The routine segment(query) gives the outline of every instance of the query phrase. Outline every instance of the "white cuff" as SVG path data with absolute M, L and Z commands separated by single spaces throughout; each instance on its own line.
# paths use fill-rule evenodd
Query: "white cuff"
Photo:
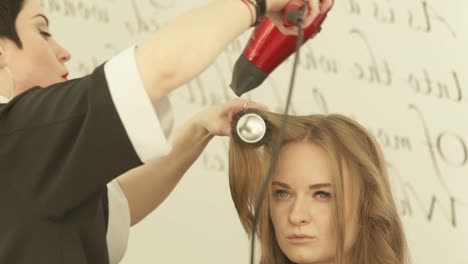
M 5 97 L 1 96 L 0 97 L 0 103 L 4 104 L 2 103 L 8 103 L 9 101 L 9 99 Z
M 107 62 L 104 67 L 105 74 L 111 96 L 118 113 L 130 140 L 137 154 L 142 162 L 146 162 L 151 159 L 165 155 L 171 151 L 171 147 L 166 138 L 151 101 L 144 87 L 137 67 L 135 53 L 135 46 L 125 50 Z
M 118 181 L 114 179 L 107 185 L 108 191 L 108 203 L 109 211 L 107 235 L 107 244 L 110 264 L 118 264 L 122 259 L 126 251 L 129 237 L 130 225 L 130 214 L 128 202 L 126 197 L 122 190 Z

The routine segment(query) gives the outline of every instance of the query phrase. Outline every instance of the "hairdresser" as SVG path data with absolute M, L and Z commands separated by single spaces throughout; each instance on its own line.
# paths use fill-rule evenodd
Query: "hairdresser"
M 165 95 L 189 81 L 206 68 L 229 42 L 267 15 L 279 24 L 279 14 L 290 0 L 215 0 L 181 16 L 137 46 L 130 47 L 97 68 L 90 75 L 67 81 L 68 71 L 65 65 L 72 55 L 58 43 L 49 29 L 50 20 L 41 8 L 38 0 L 0 0 L 0 206 L 2 213 L 0 220 L 0 263 L 70 263 L 109 263 L 106 237 L 111 228 L 109 206 L 115 198 L 108 195 L 106 186 L 122 174 L 127 174 L 121 185 L 132 218 L 130 222 L 135 223 L 157 206 L 158 201 L 149 206 L 143 204 L 154 197 L 136 194 L 150 174 L 161 183 L 159 202 L 173 189 L 172 178 L 180 172 L 176 167 L 158 174 L 161 169 L 153 163 L 159 157 L 166 158 L 164 165 L 181 163 L 181 157 L 170 154 L 181 149 L 175 144 L 171 147 L 164 134 L 162 121 L 170 115 Z M 310 10 L 303 21 L 306 26 L 319 14 L 319 0 L 306 0 Z M 197 150 L 186 150 L 192 157 L 186 157 L 185 163 L 198 155 Z M 193 144 L 188 148 L 199 148 L 201 144 Z

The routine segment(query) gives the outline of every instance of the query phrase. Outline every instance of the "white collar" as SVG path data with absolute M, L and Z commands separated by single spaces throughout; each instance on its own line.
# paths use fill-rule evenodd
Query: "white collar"
M 0 103 L 7 103 L 11 100 L 7 98 L 5 98 L 7 97 L 0 96 Z

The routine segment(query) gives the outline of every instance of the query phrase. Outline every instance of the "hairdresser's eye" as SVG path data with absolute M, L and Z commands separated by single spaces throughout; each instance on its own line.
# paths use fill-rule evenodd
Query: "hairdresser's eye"
M 281 189 L 276 190 L 274 191 L 274 195 L 275 197 L 284 198 L 289 196 L 289 192 L 285 190 Z
M 45 40 L 48 40 L 51 36 L 51 34 L 49 32 L 41 30 L 39 30 L 39 32 Z
M 316 191 L 318 192 L 314 193 L 314 197 L 318 197 L 320 199 L 327 199 L 331 198 L 331 193 L 322 191 Z

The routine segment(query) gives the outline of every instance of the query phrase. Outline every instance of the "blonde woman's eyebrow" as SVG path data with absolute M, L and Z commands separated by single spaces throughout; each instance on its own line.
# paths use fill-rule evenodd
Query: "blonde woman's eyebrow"
M 282 182 L 276 181 L 272 181 L 271 185 L 274 186 L 275 186 L 275 185 L 283 188 L 290 189 L 290 186 L 287 184 Z
M 309 185 L 309 189 L 318 189 L 322 188 L 331 187 L 331 184 L 329 183 L 319 183 L 315 184 Z M 288 189 L 291 189 L 291 187 L 287 184 L 283 182 L 277 181 L 272 181 L 271 185 L 274 186 L 276 185 L 277 186 Z
M 318 189 L 322 188 L 331 187 L 331 184 L 329 183 L 319 183 L 317 184 L 309 185 L 309 189 Z

